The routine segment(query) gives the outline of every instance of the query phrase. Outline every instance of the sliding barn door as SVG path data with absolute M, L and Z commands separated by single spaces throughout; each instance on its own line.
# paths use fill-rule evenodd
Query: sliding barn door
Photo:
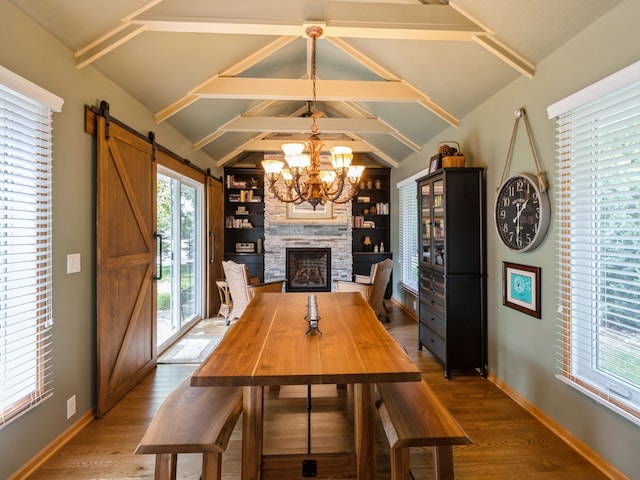
M 97 167 L 97 361 L 97 416 L 101 417 L 120 400 L 155 366 L 157 353 L 156 345 L 154 268 L 156 252 L 154 237 L 156 210 L 156 170 L 153 145 L 147 140 L 122 128 L 114 122 L 107 123 L 104 117 L 96 115 Z
M 222 267 L 224 248 L 223 240 L 224 236 L 224 215 L 222 185 L 221 181 L 211 177 L 207 177 L 207 187 L 206 191 L 207 201 L 207 219 L 208 245 L 207 249 L 208 263 L 206 276 L 207 280 L 206 290 L 207 292 L 206 313 L 208 317 L 213 317 L 217 315 L 220 305 L 220 299 L 215 281 L 224 278 Z

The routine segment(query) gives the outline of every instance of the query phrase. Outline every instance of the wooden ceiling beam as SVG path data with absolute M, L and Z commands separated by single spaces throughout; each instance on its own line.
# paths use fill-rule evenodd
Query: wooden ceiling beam
M 532 79 L 535 73 L 535 65 L 525 59 L 496 38 L 492 36 L 480 36 L 475 38 L 476 43 L 483 47 L 494 55 L 502 60 L 527 78 Z
M 193 94 L 194 91 L 214 81 L 221 76 L 227 76 L 229 77 L 240 74 L 293 41 L 297 37 L 291 37 L 281 36 L 255 52 L 241 60 L 220 74 L 214 75 L 190 92 L 175 102 L 156 113 L 155 118 L 156 123 L 161 123 L 198 99 L 200 97 Z
M 530 62 L 511 48 L 498 39 L 493 30 L 472 16 L 459 6 L 455 0 L 451 0 L 448 5 L 470 21 L 484 30 L 486 34 L 477 36 L 473 38 L 475 42 L 516 70 L 527 78 L 532 79 L 535 73 L 535 64 Z
M 343 40 L 339 38 L 329 38 L 328 41 L 347 54 L 374 73 L 383 79 L 389 81 L 400 81 L 401 79 L 391 72 L 361 52 L 357 49 L 353 47 Z
M 281 152 L 281 146 L 284 140 L 272 139 L 262 139 L 257 137 L 240 145 L 219 159 L 216 163 L 217 167 L 223 167 L 244 152 Z M 328 151 L 334 146 L 347 146 L 351 147 L 354 153 L 371 154 L 375 155 L 390 167 L 397 168 L 399 163 L 369 143 L 361 140 L 349 141 L 336 141 L 328 140 L 323 142 L 323 151 Z
M 310 118 L 290 117 L 256 117 L 240 116 L 229 122 L 221 129 L 230 132 L 265 132 L 288 133 L 309 133 L 312 123 Z M 321 117 L 316 120 L 319 131 L 326 134 L 335 133 L 353 132 L 357 134 L 390 134 L 394 130 L 387 125 L 375 118 L 333 118 Z
M 331 39 L 330 41 L 337 47 L 380 77 L 388 81 L 402 81 L 395 74 L 380 65 L 369 57 L 347 43 L 339 39 Z M 459 120 L 454 116 L 443 108 L 435 103 L 425 94 L 416 87 L 403 80 L 402 82 L 415 92 L 419 103 L 444 120 L 457 128 L 459 125 Z M 403 139 L 408 141 L 407 145 L 415 151 L 415 144 L 398 133 L 398 139 L 403 138 Z
M 73 53 L 76 60 L 76 68 L 80 69 L 92 63 L 126 42 L 147 30 L 146 25 L 141 25 L 123 24 L 97 40 Z
M 328 21 L 323 28 L 323 38 L 339 37 L 344 38 L 401 40 L 440 41 L 472 42 L 475 36 L 487 34 L 482 29 L 471 27 L 453 27 L 449 28 L 428 26 L 420 26 L 416 28 L 407 28 L 401 24 L 391 25 L 387 23 L 384 27 L 373 24 L 365 26 L 356 22 L 351 25 L 341 24 L 334 25 Z M 304 25 L 298 24 L 275 23 L 271 24 L 258 23 L 254 20 L 248 19 L 244 22 L 228 23 L 213 19 L 200 19 L 195 20 L 157 19 L 137 20 L 133 22 L 145 26 L 148 31 L 182 33 L 229 34 L 254 35 L 283 35 L 301 37 L 304 33 Z M 306 22 L 310 23 L 323 23 L 321 22 Z
M 447 5 L 401 4 L 333 2 L 301 2 L 297 0 L 278 0 L 266 14 L 257 11 L 250 0 L 221 1 L 192 3 L 189 17 L 184 16 L 179 3 L 166 4 L 137 16 L 132 22 L 146 25 L 149 30 L 167 32 L 207 33 L 252 35 L 282 35 L 305 36 L 306 25 L 319 23 L 323 25 L 324 37 L 451 41 L 473 41 L 473 36 L 485 34 L 484 30 Z M 255 16 L 247 17 L 247 12 Z
M 151 0 L 123 18 L 120 25 L 73 53 L 76 59 L 76 67 L 80 69 L 90 64 L 148 29 L 145 25 L 132 24 L 130 20 L 141 14 L 162 2 L 164 0 Z
M 203 98 L 284 100 L 295 101 L 307 101 L 311 93 L 308 79 L 265 78 L 215 77 L 191 92 Z M 376 81 L 358 81 L 317 79 L 317 101 L 353 101 L 390 102 L 415 102 L 421 99 L 424 95 L 417 95 L 417 91 L 402 82 Z
M 242 151 L 261 152 L 277 152 L 282 153 L 281 145 L 288 141 L 284 139 L 261 139 L 255 138 L 244 143 L 241 149 Z M 364 141 L 342 140 L 323 140 L 323 151 L 329 152 L 330 148 L 341 145 L 351 147 L 354 153 L 370 153 L 375 150 L 371 145 Z

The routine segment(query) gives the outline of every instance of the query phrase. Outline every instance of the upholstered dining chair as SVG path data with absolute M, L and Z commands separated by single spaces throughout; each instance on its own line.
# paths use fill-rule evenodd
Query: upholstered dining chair
M 336 290 L 339 292 L 360 292 L 379 318 L 389 321 L 388 314 L 384 301 L 384 296 L 391 274 L 393 266 L 393 261 L 389 258 L 375 264 L 372 268 L 370 279 L 370 283 L 365 283 L 366 277 L 357 276 L 357 282 L 352 282 L 341 280 L 336 280 Z
M 232 302 L 232 308 L 226 321 L 227 326 L 234 319 L 240 317 L 257 292 L 282 292 L 285 279 L 259 284 L 252 284 L 249 277 L 246 265 L 237 263 L 229 260 L 230 261 L 223 261 L 222 264 Z

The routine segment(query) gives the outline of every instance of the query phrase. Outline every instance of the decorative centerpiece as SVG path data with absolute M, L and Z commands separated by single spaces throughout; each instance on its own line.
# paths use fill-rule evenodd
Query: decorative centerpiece
M 322 332 L 319 330 L 318 326 L 320 318 L 318 310 L 317 300 L 315 294 L 311 293 L 313 294 L 309 294 L 308 299 L 307 308 L 308 312 L 305 318 L 309 323 L 309 329 L 307 330 L 306 335 L 316 333 L 322 336 Z

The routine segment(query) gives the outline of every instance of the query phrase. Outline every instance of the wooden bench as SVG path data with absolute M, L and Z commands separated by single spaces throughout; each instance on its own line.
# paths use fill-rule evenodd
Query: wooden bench
M 424 381 L 416 382 L 378 383 L 377 387 L 381 402 L 379 408 L 380 419 L 391 448 L 391 480 L 406 480 L 410 478 L 410 470 L 409 447 L 433 447 L 435 470 L 435 477 L 440 480 L 450 480 L 454 478 L 452 446 L 470 444 L 472 442 L 450 413 Z
M 221 476 L 221 466 L 222 454 L 226 449 L 231 435 L 242 411 L 242 387 L 191 387 L 190 377 L 185 380 L 164 400 L 135 451 L 136 454 L 156 454 L 155 480 L 175 480 L 178 453 L 203 453 L 202 474 L 201 480 L 219 480 Z

